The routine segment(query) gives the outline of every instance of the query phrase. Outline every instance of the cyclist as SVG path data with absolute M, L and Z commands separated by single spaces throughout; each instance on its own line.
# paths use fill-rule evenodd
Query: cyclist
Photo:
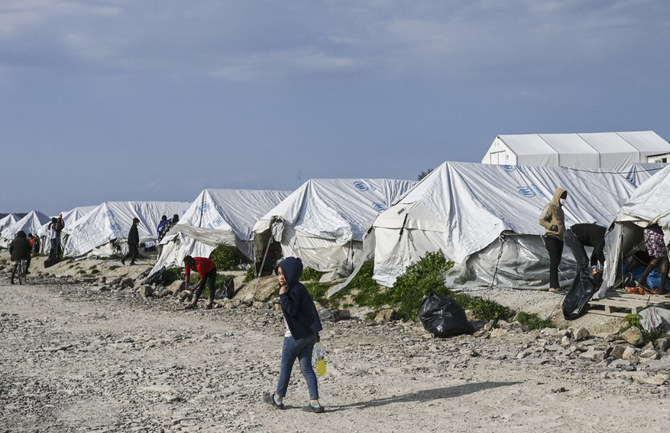
M 14 265 L 12 269 L 11 278 L 11 284 L 14 284 L 15 273 L 21 260 L 27 260 L 26 273 L 28 273 L 28 268 L 30 264 L 31 253 L 31 248 L 29 240 L 28 240 L 25 232 L 22 230 L 17 233 L 15 238 L 10 245 L 9 249 L 11 256 L 11 260 L 14 261 Z

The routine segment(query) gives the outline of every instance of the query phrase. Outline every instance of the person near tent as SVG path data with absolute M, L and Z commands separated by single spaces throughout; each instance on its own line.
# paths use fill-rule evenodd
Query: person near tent
M 20 230 L 10 245 L 9 250 L 11 259 L 14 263 L 11 274 L 11 284 L 14 284 L 15 275 L 19 264 L 21 260 L 26 260 L 26 275 L 29 269 L 31 256 L 30 253 L 31 250 L 29 241 L 24 231 Z
M 588 266 L 595 267 L 599 266 L 602 268 L 605 260 L 604 256 L 605 236 L 607 229 L 604 227 L 594 223 L 579 223 L 571 226 L 564 234 L 564 243 L 572 252 L 577 262 L 578 271 L 585 270 Z M 589 246 L 593 248 L 590 258 L 586 255 L 585 246 Z
M 31 250 L 34 255 L 38 255 L 40 251 L 40 240 L 39 236 L 34 235 L 30 235 L 30 240 Z
M 665 285 L 670 267 L 670 263 L 668 259 L 668 251 L 664 239 L 663 229 L 656 223 L 650 223 L 644 230 L 644 238 L 648 254 L 652 258 L 638 281 L 636 281 L 636 286 L 645 290 L 650 291 L 655 294 L 663 294 L 665 290 Z M 651 291 L 647 284 L 647 276 L 660 264 L 661 266 L 660 284 L 658 288 Z
M 58 218 L 52 217 L 50 224 L 48 226 L 48 232 L 50 243 L 50 250 L 49 261 L 54 263 L 60 260 L 61 256 L 61 232 L 65 225 L 63 218 L 61 213 Z
M 134 265 L 137 257 L 139 253 L 139 238 L 138 225 L 140 221 L 137 217 L 135 217 L 129 231 L 128 237 L 127 241 L 129 250 L 127 254 L 123 257 L 122 257 L 121 261 L 125 266 L 125 261 L 127 258 L 131 258 L 130 265 Z
M 168 220 L 166 215 L 162 215 L 161 220 L 158 225 L 157 228 L 157 243 L 158 255 L 159 257 L 162 251 L 162 246 L 160 242 L 163 238 L 167 232 L 167 227 L 170 222 L 170 220 Z
M 549 292 L 560 292 L 560 285 L 558 277 L 558 268 L 560 263 L 563 247 L 563 241 L 565 230 L 564 213 L 562 207 L 563 203 L 567 197 L 567 191 L 559 187 L 554 192 L 551 202 L 546 205 L 541 213 L 539 221 L 540 225 L 545 228 L 544 242 L 549 255 L 550 261 L 549 278 Z
M 168 219 L 169 222 L 166 227 L 165 234 L 167 234 L 179 221 L 179 216 L 178 214 L 174 214 L 172 218 L 169 221 Z
M 319 334 L 322 328 L 319 316 L 314 303 L 307 289 L 298 281 L 303 271 L 303 265 L 301 259 L 294 257 L 288 257 L 281 261 L 276 271 L 280 287 L 279 296 L 284 319 L 285 331 L 278 382 L 276 392 L 272 394 L 265 392 L 262 396 L 263 401 L 279 409 L 284 409 L 283 400 L 287 392 L 292 369 L 296 359 L 298 359 L 302 373 L 306 380 L 310 396 L 310 403 L 303 409 L 310 412 L 319 413 L 324 412 L 324 408 L 319 401 L 317 377 L 312 366 L 312 355 L 315 344 L 320 341 Z
M 209 301 L 205 308 L 212 309 L 215 295 L 216 275 L 217 274 L 215 262 L 209 258 L 199 257 L 193 257 L 187 254 L 183 260 L 185 267 L 185 288 L 193 291 L 194 295 L 192 301 L 185 307 L 188 309 L 197 308 L 197 303 L 206 283 L 209 289 Z M 190 281 L 190 275 L 191 271 L 196 271 L 199 276 L 199 281 L 191 288 L 189 287 Z

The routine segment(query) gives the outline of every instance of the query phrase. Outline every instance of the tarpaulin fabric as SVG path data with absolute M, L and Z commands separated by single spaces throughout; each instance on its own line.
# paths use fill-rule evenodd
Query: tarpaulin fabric
M 381 213 L 374 222 L 376 240 L 374 280 L 388 287 L 412 264 L 429 252 L 442 251 L 448 259 L 455 262 L 451 282 L 476 285 L 503 284 L 493 278 L 505 274 L 511 288 L 537 288 L 548 284 L 548 254 L 541 239 L 544 229 L 539 224 L 539 215 L 558 186 L 569 192 L 564 207 L 566 226 L 586 222 L 609 226 L 622 203 L 630 197 L 635 188 L 626 178 L 625 174 L 596 169 L 581 170 L 558 167 L 524 167 L 452 162 L 445 162 L 435 169 L 388 210 Z M 575 273 L 574 261 L 569 252 L 564 251 L 565 269 L 564 281 L 571 281 Z M 515 269 L 524 268 L 529 272 L 515 275 Z M 477 269 L 468 266 L 478 260 Z

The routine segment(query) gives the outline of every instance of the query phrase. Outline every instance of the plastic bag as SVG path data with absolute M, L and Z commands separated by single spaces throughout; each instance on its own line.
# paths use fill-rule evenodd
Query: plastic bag
M 447 296 L 433 293 L 423 296 L 418 314 L 424 328 L 435 336 L 441 338 L 463 334 L 472 333 L 472 327 L 468 321 L 464 311 L 460 305 L 455 301 Z

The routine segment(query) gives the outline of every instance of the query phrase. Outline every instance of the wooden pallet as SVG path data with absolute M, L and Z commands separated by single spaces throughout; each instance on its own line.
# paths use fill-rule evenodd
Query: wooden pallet
M 670 308 L 670 298 L 658 295 L 636 295 L 619 292 L 607 292 L 607 299 L 602 299 L 595 301 L 590 301 L 588 311 L 590 313 L 621 317 L 631 314 L 635 314 L 648 307 L 653 306 L 661 308 Z

